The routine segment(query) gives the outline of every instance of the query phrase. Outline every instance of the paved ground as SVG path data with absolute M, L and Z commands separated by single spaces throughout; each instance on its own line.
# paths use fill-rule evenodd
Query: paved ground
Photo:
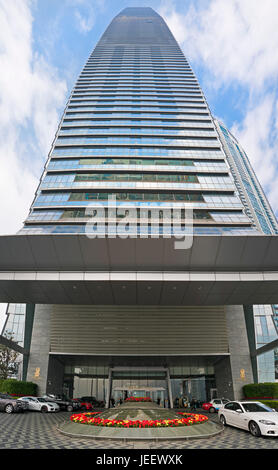
M 42 414 L 38 412 L 28 412 L 24 414 L 15 414 L 9 415 L 5 413 L 0 413 L 0 449 L 107 449 L 258 449 L 274 449 L 278 450 L 278 438 L 268 437 L 255 438 L 245 431 L 230 427 L 225 427 L 223 433 L 208 439 L 201 439 L 197 440 L 152 442 L 147 441 L 133 442 L 120 442 L 75 438 L 68 437 L 61 434 L 57 429 L 57 425 L 70 417 L 70 413 L 64 412 L 60 412 L 56 414 Z M 217 416 L 208 414 L 209 418 L 217 421 Z

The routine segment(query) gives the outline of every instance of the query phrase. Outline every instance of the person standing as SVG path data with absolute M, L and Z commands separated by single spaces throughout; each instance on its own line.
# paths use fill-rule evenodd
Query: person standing
M 196 413 L 197 407 L 197 402 L 196 398 L 193 398 L 191 402 L 191 406 L 190 411 L 195 411 Z
M 111 406 L 114 407 L 115 405 L 115 400 L 112 396 L 110 400 L 111 402 Z

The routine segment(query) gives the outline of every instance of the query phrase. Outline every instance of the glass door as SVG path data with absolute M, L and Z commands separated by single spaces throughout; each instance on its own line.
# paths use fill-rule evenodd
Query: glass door
M 165 369 L 151 368 L 139 369 L 141 368 L 127 368 L 113 368 L 111 376 L 111 394 L 112 402 L 115 401 L 115 404 L 122 404 L 126 398 L 132 397 L 150 397 L 152 401 L 156 403 L 160 406 L 167 407 L 169 406 L 169 399 L 167 377 Z

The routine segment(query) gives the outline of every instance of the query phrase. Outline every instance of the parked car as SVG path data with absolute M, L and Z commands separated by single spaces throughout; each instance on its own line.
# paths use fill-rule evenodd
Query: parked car
M 74 405 L 73 401 L 67 398 L 62 396 L 49 394 L 50 395 L 44 395 L 43 397 L 46 401 L 50 402 L 54 402 L 58 404 L 61 410 L 65 410 L 71 412 L 73 411 L 76 405 Z
M 74 410 L 76 410 L 80 409 L 80 402 L 73 399 L 70 399 L 71 403 L 72 402 Z
M 223 406 L 231 400 L 227 399 L 222 398 L 220 399 L 216 398 L 218 399 L 213 399 L 209 402 L 204 403 L 203 402 L 202 407 L 205 411 L 209 411 L 210 413 L 214 413 L 217 411 Z
M 27 410 L 27 404 L 16 399 L 8 395 L 9 394 L 0 393 L 0 411 L 3 411 L 10 414 L 14 412 L 23 412 Z
M 27 404 L 27 408 L 30 410 L 44 412 L 57 412 L 60 410 L 60 406 L 57 403 L 53 402 L 49 402 L 44 399 L 45 398 L 37 397 L 30 397 L 26 396 L 28 397 L 22 397 L 18 399 L 18 401 L 22 401 Z
M 106 404 L 102 401 L 97 400 L 96 397 L 92 396 L 87 396 L 85 397 L 81 397 L 81 399 L 83 402 L 87 402 L 92 404 L 93 408 L 100 407 L 104 407 L 105 405 Z
M 258 437 L 262 435 L 276 437 L 278 436 L 278 412 L 265 405 L 260 402 L 250 401 L 231 401 L 223 406 L 218 412 L 219 419 L 223 426 L 229 425 L 249 431 L 253 436 Z
M 90 411 L 94 408 L 93 407 L 92 403 L 84 401 L 80 398 L 77 398 L 73 399 L 73 401 L 78 403 L 81 410 L 85 410 Z

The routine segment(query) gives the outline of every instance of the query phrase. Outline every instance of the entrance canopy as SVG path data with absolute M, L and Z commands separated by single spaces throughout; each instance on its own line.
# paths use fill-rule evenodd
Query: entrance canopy
M 278 303 L 278 237 L 273 235 L 248 235 L 243 236 L 229 235 L 202 235 L 194 236 L 192 246 L 187 249 L 175 249 L 175 238 L 144 239 L 99 238 L 91 239 L 84 235 L 50 234 L 52 235 L 17 235 L 0 237 L 0 302 L 56 304 L 120 304 L 205 305 L 260 304 L 271 304 Z

